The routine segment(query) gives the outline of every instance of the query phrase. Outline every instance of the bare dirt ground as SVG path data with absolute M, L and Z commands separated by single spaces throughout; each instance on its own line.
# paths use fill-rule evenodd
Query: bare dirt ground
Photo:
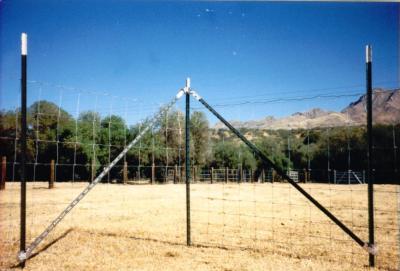
M 25 270 L 230 270 L 368 270 L 368 254 L 293 188 L 284 183 L 246 184 L 230 184 L 191 184 L 191 196 L 192 246 L 186 246 L 186 222 L 185 189 L 184 184 L 150 185 L 133 185 L 99 184 L 59 225 L 38 248 L 26 265 Z M 304 188 L 349 226 L 363 240 L 368 240 L 367 194 L 366 185 L 343 185 L 301 184 Z M 387 185 L 375 185 L 375 197 L 376 241 L 378 245 L 377 270 L 398 270 L 399 262 L 398 187 Z M 29 183 L 28 190 L 27 236 L 29 245 L 45 228 L 87 184 L 83 183 L 57 183 L 55 189 L 49 190 L 46 183 Z M 19 240 L 19 184 L 7 183 L 6 191 L 0 191 L 0 270 L 16 269 Z

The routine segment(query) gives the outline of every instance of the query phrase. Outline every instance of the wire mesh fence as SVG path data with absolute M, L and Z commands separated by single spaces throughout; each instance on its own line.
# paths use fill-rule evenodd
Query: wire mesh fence
M 269 166 L 264 164 L 200 105 L 193 103 L 191 110 L 191 221 L 192 243 L 196 246 L 252 250 L 263 256 L 279 255 L 338 264 L 347 263 L 351 266 L 362 268 L 368 265 L 368 252 L 357 244 Z M 132 139 L 144 129 L 150 115 L 158 110 L 160 103 L 152 104 L 104 93 L 65 87 L 31 80 L 29 87 L 27 174 L 28 185 L 27 242 L 31 243 L 61 210 L 117 156 Z M 344 114 L 317 111 L 293 113 L 290 105 L 297 104 L 296 108 L 310 108 L 344 100 L 348 101 L 349 94 L 338 94 L 314 95 L 310 97 L 256 100 L 251 99 L 246 103 L 229 99 L 224 103 L 213 104 L 221 114 L 237 120 L 230 122 L 276 163 L 296 182 L 364 240 L 368 240 L 368 224 L 365 125 L 361 120 L 355 120 L 348 109 Z M 163 117 L 106 175 L 98 189 L 71 214 L 51 236 L 50 243 L 72 229 L 83 232 L 98 232 L 152 239 L 181 244 L 185 243 L 185 212 L 184 208 L 185 154 L 183 106 L 178 104 Z M 383 124 L 376 120 L 374 150 L 377 160 L 374 164 L 376 240 L 378 246 L 377 267 L 384 269 L 397 269 L 399 256 L 399 151 L 397 146 L 400 135 L 400 126 L 395 119 Z M 17 103 L 12 110 L 2 112 L 3 124 L 0 137 L 5 186 L 1 191 L 2 221 L 2 250 L 6 252 L 0 264 L 5 267 L 15 264 L 15 256 L 18 252 L 19 201 L 20 143 L 20 111 Z M 280 108 L 283 117 L 276 120 L 255 121 L 260 114 L 271 114 L 267 105 Z M 50 182 L 54 183 L 54 189 L 49 189 Z M 141 186 L 128 184 L 149 184 Z M 40 247 L 40 252 L 48 243 Z

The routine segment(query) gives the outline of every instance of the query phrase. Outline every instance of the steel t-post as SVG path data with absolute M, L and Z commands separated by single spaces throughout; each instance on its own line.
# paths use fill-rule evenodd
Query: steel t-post
M 186 209 L 187 241 L 187 245 L 190 246 L 191 244 L 191 234 L 190 199 L 190 78 L 186 78 L 186 86 L 184 90 L 186 97 L 186 104 L 185 127 L 185 158 L 186 192 Z
M 373 194 L 374 190 L 373 185 L 374 180 L 373 171 L 373 155 L 372 122 L 372 49 L 370 45 L 366 45 L 366 78 L 367 112 L 367 130 L 368 148 L 367 157 L 368 155 L 367 168 L 368 190 L 368 212 L 369 242 L 368 246 L 375 250 L 374 231 L 374 203 Z M 375 265 L 375 253 L 369 252 L 369 265 L 374 268 Z
M 27 79 L 27 34 L 22 32 L 21 37 L 21 159 L 20 170 L 21 174 L 20 179 L 21 188 L 20 217 L 20 254 L 25 253 L 26 247 L 26 147 L 27 149 L 26 141 L 27 119 Z M 25 267 L 25 260 L 20 262 L 21 267 Z

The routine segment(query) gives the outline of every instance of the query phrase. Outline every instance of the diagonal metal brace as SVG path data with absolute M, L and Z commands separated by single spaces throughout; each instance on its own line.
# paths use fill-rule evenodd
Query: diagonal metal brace
M 20 251 L 18 254 L 18 260 L 22 262 L 26 261 L 32 254 L 35 249 L 48 235 L 64 218 L 103 178 L 111 169 L 116 164 L 121 160 L 124 156 L 144 135 L 144 134 L 160 120 L 164 113 L 168 111 L 184 94 L 184 90 L 182 88 L 176 96 L 157 113 L 151 120 L 147 125 L 137 136 L 134 140 L 130 142 L 120 154 L 96 177 L 94 181 L 87 186 L 71 203 L 61 212 L 41 234 L 31 243 L 25 251 Z
M 222 122 L 240 139 L 259 157 L 267 164 L 271 166 L 280 176 L 286 180 L 321 211 L 327 216 L 348 235 L 358 244 L 362 247 L 369 247 L 368 243 L 364 241 L 359 237 L 349 228 L 327 209 L 300 186 L 280 168 L 277 166 L 261 151 L 235 128 L 216 111 L 196 92 L 193 90 L 189 91 L 193 97 L 205 106 L 208 110 Z M 372 249 L 367 252 L 371 253 Z

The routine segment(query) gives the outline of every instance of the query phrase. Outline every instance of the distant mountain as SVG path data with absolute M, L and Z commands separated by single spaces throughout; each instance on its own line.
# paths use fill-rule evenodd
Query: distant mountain
M 314 108 L 305 112 L 297 112 L 287 117 L 280 118 L 276 118 L 272 116 L 268 116 L 261 120 L 239 121 L 231 121 L 232 126 L 239 128 L 260 129 L 292 129 L 324 127 L 332 127 L 348 125 L 349 123 L 353 125 L 363 125 L 366 121 L 366 96 L 362 95 L 357 101 L 351 103 L 345 108 L 341 112 L 327 111 L 320 108 Z M 400 123 L 400 89 L 391 90 L 375 89 L 373 93 L 373 119 L 375 123 L 388 124 Z M 216 129 L 224 128 L 224 124 L 217 122 L 214 127 Z
M 400 123 L 400 89 L 391 90 L 375 89 L 373 93 L 373 119 L 374 123 L 389 124 Z M 354 122 L 361 123 L 365 123 L 366 117 L 366 95 L 362 95 L 358 100 L 352 103 L 341 111 L 345 114 L 348 114 Z

